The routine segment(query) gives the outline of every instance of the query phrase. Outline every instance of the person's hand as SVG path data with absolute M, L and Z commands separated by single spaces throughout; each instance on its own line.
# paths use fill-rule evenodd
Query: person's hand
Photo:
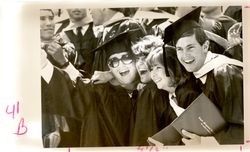
M 138 91 L 143 89 L 146 85 L 147 84 L 139 83 L 138 82 L 137 89 Z
M 74 44 L 70 42 L 64 38 L 59 34 L 58 33 L 55 37 L 54 42 L 55 42 L 61 46 L 62 47 L 63 47 L 65 55 L 69 56 L 71 55 L 75 55 L 75 48 Z
M 196 145 L 201 144 L 201 137 L 195 134 L 189 132 L 183 129 L 182 132 L 183 135 L 187 137 L 188 138 L 182 138 L 182 142 L 186 145 Z
M 106 83 L 114 78 L 113 77 L 113 76 L 111 72 L 109 71 L 95 71 L 92 77 L 91 78 L 91 82 L 92 80 L 93 84 L 101 84 Z
M 49 45 L 47 49 L 47 53 L 52 56 L 55 61 L 57 61 L 57 63 L 61 66 L 63 66 L 67 61 L 68 63 L 68 61 L 64 54 L 63 49 L 58 43 L 54 42 L 53 42 L 50 44 Z
M 58 147 L 59 144 L 61 140 L 60 134 L 58 130 L 55 131 L 46 135 L 44 140 L 48 142 L 49 145 L 46 145 L 52 148 Z
M 235 23 L 233 26 L 232 25 L 228 31 L 228 42 L 230 47 L 236 46 L 237 45 L 241 45 L 243 41 L 241 37 L 242 25 L 242 23 L 241 22 L 237 22 L 239 23 Z
M 67 43 L 63 46 L 64 52 L 65 50 L 66 57 L 76 56 L 75 55 L 75 48 L 73 44 L 69 42 Z

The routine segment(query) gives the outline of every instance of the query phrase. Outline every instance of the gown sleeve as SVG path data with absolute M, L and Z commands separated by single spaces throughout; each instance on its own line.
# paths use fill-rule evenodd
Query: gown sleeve
M 131 133 L 130 145 L 137 146 L 143 146 L 148 145 L 147 141 L 148 137 L 152 136 L 159 131 L 168 125 L 176 118 L 176 114 L 175 113 L 171 107 L 168 100 L 168 92 L 161 90 L 157 89 L 155 85 L 153 84 L 147 84 L 143 89 L 139 91 L 139 94 L 138 99 L 136 105 L 136 112 L 135 121 L 134 125 L 133 130 Z
M 67 74 L 59 69 L 55 68 L 54 69 L 53 74 L 51 79 L 49 83 L 46 83 L 42 78 L 42 109 L 43 107 L 42 112 L 48 113 L 51 114 L 56 114 L 69 117 L 73 117 L 75 116 L 73 106 L 72 92 L 73 86 L 72 82 Z
M 209 95 L 209 99 L 213 98 L 215 102 L 220 109 L 224 117 L 228 124 L 226 128 L 216 134 L 215 137 L 220 144 L 238 144 L 243 143 L 244 139 L 244 135 L 243 102 L 243 80 L 242 69 L 239 68 L 235 66 L 226 64 L 214 70 L 214 80 L 212 80 L 211 81 L 206 83 L 210 83 L 210 88 L 213 88 L 213 93 Z M 214 81 L 214 85 L 212 82 Z
M 235 46 L 234 46 L 230 48 L 227 49 L 224 54 L 229 57 L 240 61 L 243 61 L 243 57 L 242 46 L 238 45 L 237 45 Z
M 47 83 L 42 77 L 42 132 L 43 136 L 56 130 L 55 121 L 53 118 L 54 115 L 56 115 L 64 117 L 69 128 L 69 131 L 64 131 L 60 127 L 60 135 L 61 139 L 59 147 L 79 146 L 79 134 L 80 130 L 79 126 L 81 126 L 81 120 L 77 120 L 78 116 L 77 115 L 78 110 L 77 109 L 80 105 L 81 100 L 79 98 L 75 98 L 74 94 L 76 94 L 75 89 L 72 82 L 67 73 L 59 69 L 54 68 L 53 74 L 49 83 Z M 79 101 L 78 103 L 76 99 Z M 63 126 L 58 126 L 61 127 Z

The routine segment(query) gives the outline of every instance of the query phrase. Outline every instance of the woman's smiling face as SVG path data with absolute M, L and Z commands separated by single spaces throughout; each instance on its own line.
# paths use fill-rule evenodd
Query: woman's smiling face
M 140 77 L 141 82 L 144 83 L 149 83 L 147 82 L 151 81 L 150 71 L 146 62 L 146 56 L 144 55 L 137 55 L 136 58 L 136 68 Z
M 151 66 L 151 77 L 154 82 L 157 86 L 158 89 L 162 89 L 167 91 L 171 93 L 173 93 L 175 91 L 175 87 L 173 87 L 173 82 L 170 77 L 168 77 L 166 76 L 165 67 L 163 65 L 159 64 L 154 64 L 156 65 Z

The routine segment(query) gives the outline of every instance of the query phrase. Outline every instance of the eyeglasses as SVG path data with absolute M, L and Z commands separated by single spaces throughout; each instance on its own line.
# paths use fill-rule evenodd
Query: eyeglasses
M 112 58 L 108 60 L 108 65 L 113 68 L 115 68 L 119 66 L 119 61 L 122 61 L 123 64 L 127 65 L 131 63 L 132 63 L 133 60 L 131 56 L 127 55 L 122 55 L 122 57 L 120 59 L 116 57 Z

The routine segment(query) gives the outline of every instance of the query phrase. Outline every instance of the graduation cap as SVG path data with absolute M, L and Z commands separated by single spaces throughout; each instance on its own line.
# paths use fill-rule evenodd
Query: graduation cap
M 129 41 L 132 42 L 138 41 L 140 37 L 142 37 L 147 34 L 146 33 L 145 30 L 139 23 L 134 20 L 128 19 L 129 18 L 125 18 L 118 21 L 117 21 L 110 25 L 111 29 L 109 30 L 105 33 L 105 29 L 103 35 L 104 36 L 103 40 L 102 40 L 94 51 L 101 50 L 103 49 L 101 48 L 112 48 L 112 45 L 116 45 L 118 43 L 121 45 L 125 45 L 131 49 L 131 44 L 128 43 Z M 111 55 L 115 49 L 105 49 L 106 53 L 107 53 L 107 57 Z
M 200 28 L 201 26 L 199 23 L 200 14 L 201 10 L 201 7 L 198 7 L 186 15 L 176 21 L 167 27 L 165 28 L 164 35 L 164 43 L 166 44 L 170 44 L 172 41 L 172 44 L 176 44 L 175 43 L 182 35 L 184 33 L 194 28 Z

